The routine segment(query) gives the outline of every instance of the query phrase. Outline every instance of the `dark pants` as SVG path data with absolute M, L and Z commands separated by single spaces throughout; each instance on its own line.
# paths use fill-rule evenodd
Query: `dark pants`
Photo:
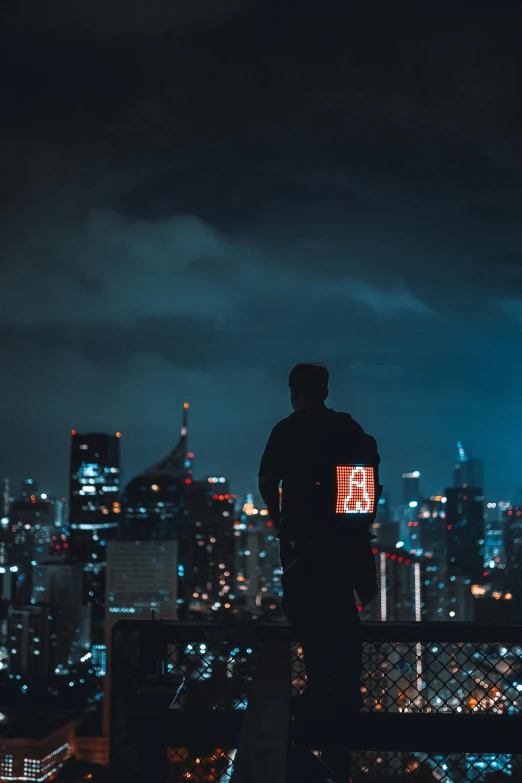
M 354 582 L 349 560 L 344 549 L 327 544 L 298 545 L 293 549 L 285 542 L 281 542 L 283 609 L 296 637 L 303 649 L 308 687 L 321 697 L 331 698 L 347 711 L 359 711 L 361 707 L 360 685 L 362 664 L 362 647 L 360 622 L 354 592 Z

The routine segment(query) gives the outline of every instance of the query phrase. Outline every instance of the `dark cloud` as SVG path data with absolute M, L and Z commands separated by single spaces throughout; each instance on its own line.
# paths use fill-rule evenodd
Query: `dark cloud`
M 301 2 L 127 2 L 112 0 L 103 4 L 53 3 L 31 13 L 31 2 L 8 6 L 9 31 L 2 52 L 2 72 L 12 74 L 4 93 L 2 216 L 2 357 L 10 381 L 4 384 L 0 473 L 34 473 L 54 491 L 65 491 L 67 434 L 70 428 L 124 430 L 126 470 L 131 474 L 161 454 L 176 437 L 177 410 L 186 397 L 194 404 L 191 434 L 200 470 L 229 472 L 239 492 L 254 486 L 259 451 L 274 419 L 287 413 L 286 373 L 295 361 L 324 360 L 332 370 L 332 404 L 350 408 L 380 440 L 386 481 L 392 485 L 404 467 L 426 472 L 426 491 L 441 490 L 450 479 L 454 442 L 460 439 L 486 459 L 488 484 L 494 495 L 511 493 L 516 484 L 520 336 L 522 325 L 521 206 L 520 174 L 522 57 L 516 36 L 520 12 L 512 5 L 499 10 L 490 4 L 411 6 Z

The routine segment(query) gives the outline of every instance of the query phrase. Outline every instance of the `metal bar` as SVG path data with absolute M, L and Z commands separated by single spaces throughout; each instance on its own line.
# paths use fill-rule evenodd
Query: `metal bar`
M 496 643 L 505 642 L 522 644 L 522 624 L 482 624 L 471 622 L 412 622 L 408 623 L 396 622 L 367 622 L 361 624 L 363 640 L 368 642 L 387 641 L 416 642 L 449 642 Z M 153 626 L 149 621 L 128 621 L 122 620 L 117 623 L 116 627 L 131 625 L 141 634 L 153 635 L 164 643 L 203 642 L 217 642 L 242 643 L 270 641 L 296 641 L 287 623 L 268 623 L 244 622 L 227 625 L 197 622 L 172 622 L 156 621 Z
M 383 714 L 361 713 L 356 719 L 345 722 L 338 718 L 329 719 L 325 716 L 315 718 L 304 718 L 294 721 L 293 740 L 297 748 L 346 748 L 347 744 L 354 750 L 405 751 L 415 750 L 430 753 L 500 753 L 510 754 L 522 753 L 522 715 L 486 715 L 419 714 L 389 713 Z
M 252 693 L 249 700 L 237 750 L 233 783 L 265 783 L 269 780 L 273 783 L 286 783 L 287 773 L 291 686 L 291 650 L 288 642 L 262 642 L 260 649 L 258 663 Z

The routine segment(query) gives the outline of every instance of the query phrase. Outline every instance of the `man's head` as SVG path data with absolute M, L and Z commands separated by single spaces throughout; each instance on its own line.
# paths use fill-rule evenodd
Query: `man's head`
M 291 392 L 291 403 L 294 411 L 301 410 L 311 407 L 321 405 L 328 396 L 328 387 L 329 375 L 328 370 L 324 366 L 316 364 L 298 364 L 292 370 L 289 377 L 289 385 Z

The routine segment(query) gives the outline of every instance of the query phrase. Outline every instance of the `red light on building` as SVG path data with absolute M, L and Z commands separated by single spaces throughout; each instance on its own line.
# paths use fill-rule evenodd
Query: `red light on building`
M 509 512 L 508 510 L 508 515 L 510 515 L 510 517 L 513 513 L 511 509 Z
M 336 514 L 370 514 L 374 512 L 375 504 L 375 479 L 373 467 L 348 465 L 337 465 L 337 487 Z
M 121 437 L 121 432 L 117 431 L 119 432 L 116 432 L 116 437 L 119 438 Z
M 398 562 L 403 562 L 404 558 L 403 557 L 399 557 L 398 560 Z
M 413 526 L 413 522 L 411 521 L 409 521 L 408 524 L 409 527 Z
M 448 530 L 451 530 L 453 526 L 450 524 L 448 524 L 447 527 Z
M 406 559 L 405 564 L 410 564 L 411 560 L 410 559 Z
M 373 548 L 372 551 L 373 554 L 377 554 L 378 553 L 378 549 L 377 548 Z
M 186 484 L 191 484 L 192 482 L 192 480 L 190 478 L 186 478 L 185 481 Z
M 360 612 L 364 609 L 363 608 L 362 606 L 357 606 L 357 611 Z
M 392 556 L 391 554 L 391 559 L 394 560 L 398 557 L 394 554 Z
M 268 521 L 267 523 L 267 527 L 273 527 L 273 523 L 272 521 Z
M 188 458 L 191 459 L 194 457 L 194 453 L 190 452 L 187 455 Z
M 385 557 L 388 558 L 390 557 L 390 553 L 386 552 L 388 553 L 385 553 Z
M 484 578 L 485 576 L 486 578 L 489 574 L 489 572 L 485 571 L 483 573 Z
M 74 428 L 72 431 L 71 429 L 71 433 L 74 437 L 77 433 L 77 432 Z
M 214 500 L 218 500 L 219 499 L 219 495 L 218 494 L 214 494 L 213 497 Z

